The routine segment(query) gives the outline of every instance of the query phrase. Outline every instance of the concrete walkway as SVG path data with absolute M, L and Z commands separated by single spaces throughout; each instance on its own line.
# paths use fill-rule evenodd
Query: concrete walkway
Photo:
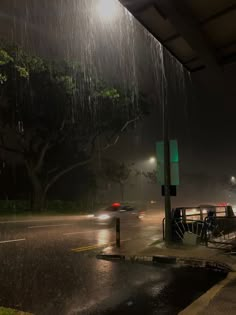
M 184 265 L 188 265 L 202 267 L 207 267 L 219 269 L 224 269 L 229 271 L 227 278 L 214 286 L 179 314 L 184 315 L 236 315 L 236 300 L 235 296 L 236 292 L 236 256 L 230 255 L 221 250 L 208 248 L 204 246 L 191 247 L 179 246 L 166 247 L 164 243 L 160 240 L 153 243 L 147 241 L 149 240 L 133 240 L 121 244 L 121 248 L 111 247 L 105 248 L 101 254 L 100 259 L 103 254 L 105 259 L 113 258 L 116 259 L 124 259 L 134 261 L 149 262 L 156 263 L 154 262 L 176 263 Z
M 204 294 L 196 300 L 184 310 L 179 313 L 179 315 L 224 315 L 231 315 L 236 314 L 236 301 L 235 297 L 236 287 L 236 272 L 232 272 L 228 274 L 227 278 L 222 281 L 214 286 L 210 289 Z
M 155 242 L 157 244 L 152 244 L 150 240 L 132 240 L 121 243 L 121 248 L 116 248 L 115 246 L 111 246 L 106 248 L 102 251 L 102 254 L 111 255 L 117 255 L 142 257 L 144 256 L 151 257 L 155 256 L 174 257 L 182 261 L 186 260 L 191 260 L 214 261 L 218 263 L 225 264 L 232 271 L 236 271 L 236 257 L 228 254 L 221 250 L 209 248 L 204 246 L 198 246 L 194 247 L 186 246 L 176 246 L 166 247 L 164 243 L 160 240 Z

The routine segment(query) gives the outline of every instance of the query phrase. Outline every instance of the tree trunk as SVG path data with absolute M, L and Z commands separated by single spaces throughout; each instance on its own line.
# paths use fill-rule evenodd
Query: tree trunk
M 37 175 L 33 172 L 29 172 L 29 175 L 32 186 L 31 201 L 31 211 L 36 212 L 40 212 L 44 210 L 46 195 L 45 190 L 40 180 Z
M 44 210 L 45 204 L 46 195 L 41 185 L 33 185 L 32 195 L 31 200 L 31 210 L 34 212 L 40 212 Z

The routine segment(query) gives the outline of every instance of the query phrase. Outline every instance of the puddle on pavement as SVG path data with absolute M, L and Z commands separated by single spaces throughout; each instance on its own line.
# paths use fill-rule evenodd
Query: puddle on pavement
M 13 247 L 2 253 L 2 268 L 0 272 L 0 306 L 11 307 L 31 312 L 37 315 L 116 315 L 148 314 L 168 314 L 172 315 L 176 314 L 217 282 L 224 278 L 224 274 L 203 269 L 183 268 L 175 268 L 163 264 L 158 266 L 105 261 L 90 257 L 85 254 L 75 255 L 71 252 L 65 250 L 61 245 L 49 250 L 44 249 L 44 251 L 33 248 L 29 251 L 22 249 L 16 253 L 17 248 Z
M 130 315 L 134 314 L 157 315 L 173 315 L 177 314 L 214 285 L 218 282 L 224 279 L 227 274 L 222 272 L 218 272 L 200 268 L 183 267 L 181 268 L 176 268 L 170 269 L 167 281 L 163 286 L 158 282 L 154 281 L 141 286 L 138 291 L 134 292 L 134 294 L 129 296 L 125 301 L 113 308 L 107 309 L 103 311 L 99 310 L 92 313 L 94 315 Z

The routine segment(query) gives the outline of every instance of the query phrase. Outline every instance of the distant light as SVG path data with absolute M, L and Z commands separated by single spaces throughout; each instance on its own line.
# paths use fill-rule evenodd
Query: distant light
M 156 162 L 156 158 L 154 157 L 150 157 L 149 162 L 153 164 L 154 163 Z
M 236 216 L 236 205 L 232 205 L 233 211 Z
M 191 215 L 200 214 L 200 210 L 194 208 L 192 209 L 191 209 L 187 211 L 187 215 Z M 204 208 L 203 212 L 205 210 Z
M 106 220 L 110 219 L 110 216 L 106 214 L 103 214 L 97 217 L 99 218 L 97 219 L 102 220 Z
M 114 19 L 117 15 L 118 13 L 119 5 L 118 0 L 98 0 L 97 7 L 96 9 L 99 16 L 103 21 L 110 21 Z
M 151 204 L 155 204 L 158 203 L 154 200 L 151 200 L 150 203 Z
M 224 202 L 219 203 L 217 206 L 222 207 L 224 207 L 228 205 L 228 203 Z
M 236 183 L 236 179 L 235 176 L 231 176 L 231 183 L 235 184 Z
M 112 206 L 113 208 L 117 208 L 121 206 L 121 204 L 117 202 L 113 203 Z

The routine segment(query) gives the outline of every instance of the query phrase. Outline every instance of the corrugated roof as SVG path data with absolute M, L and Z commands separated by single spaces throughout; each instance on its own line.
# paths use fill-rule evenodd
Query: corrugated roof
M 137 19 L 190 71 L 195 71 L 208 66 L 210 56 L 217 65 L 222 65 L 236 61 L 236 0 L 155 0 L 120 0 Z

